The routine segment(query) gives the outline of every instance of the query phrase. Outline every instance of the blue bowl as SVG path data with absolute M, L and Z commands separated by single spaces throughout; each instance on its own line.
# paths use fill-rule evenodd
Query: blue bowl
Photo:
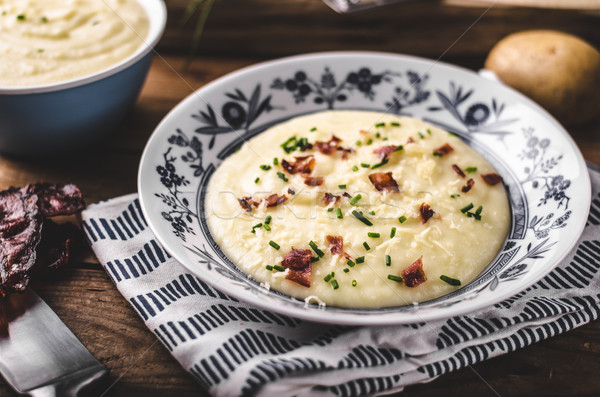
M 114 131 L 135 102 L 146 78 L 152 59 L 154 46 L 163 34 L 166 23 L 166 7 L 163 0 L 145 0 L 140 2 L 150 18 L 150 29 L 144 45 L 128 58 L 117 64 L 94 74 L 65 82 L 29 87 L 20 87 L 0 88 L 0 152 L 18 155 L 50 155 L 86 146 L 99 141 Z

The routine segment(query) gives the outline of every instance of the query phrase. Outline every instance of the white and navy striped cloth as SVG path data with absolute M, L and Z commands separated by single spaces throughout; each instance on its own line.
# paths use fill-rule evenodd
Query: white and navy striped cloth
M 210 287 L 186 271 L 156 242 L 143 217 L 135 194 L 92 205 L 83 212 L 83 224 L 94 251 L 119 290 L 141 316 L 148 327 L 192 376 L 214 396 L 260 395 L 265 396 L 358 396 L 383 394 L 402 390 L 406 385 L 429 381 L 440 375 L 525 346 L 567 331 L 596 319 L 600 312 L 600 174 L 590 170 L 593 188 L 593 202 L 587 226 L 577 246 L 565 261 L 540 282 L 514 297 L 481 312 L 425 324 L 383 327 L 348 327 L 310 323 L 249 306 Z

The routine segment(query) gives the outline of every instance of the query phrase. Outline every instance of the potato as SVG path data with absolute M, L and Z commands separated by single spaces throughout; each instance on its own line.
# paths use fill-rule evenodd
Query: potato
M 485 62 L 485 68 L 494 71 L 503 82 L 521 92 L 538 103 L 565 125 L 584 124 L 600 114 L 600 53 L 588 43 L 575 36 L 561 32 L 546 30 L 532 30 L 511 34 L 500 41 L 492 48 Z

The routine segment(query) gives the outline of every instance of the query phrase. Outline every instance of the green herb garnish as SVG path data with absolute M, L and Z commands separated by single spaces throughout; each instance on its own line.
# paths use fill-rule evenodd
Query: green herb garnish
M 356 146 L 360 146 L 358 147 L 362 146 L 362 142 L 360 141 L 356 141 Z
M 402 145 L 398 145 L 396 149 L 393 151 L 395 152 L 403 150 L 403 146 Z
M 391 259 L 390 255 L 385 255 L 385 263 L 387 267 L 391 266 Z
M 364 263 L 365 259 L 365 258 L 363 255 L 362 257 L 357 257 L 355 260 L 357 265 L 358 264 Z
M 258 184 L 260 180 L 260 179 L 258 176 L 254 181 L 255 184 Z
M 391 230 L 390 234 L 390 238 L 393 238 L 395 236 L 396 232 L 396 227 L 392 227 Z
M 382 160 L 380 163 L 378 163 L 376 164 L 371 167 L 371 169 L 375 169 L 383 166 L 387 164 L 390 161 L 387 159 Z
M 274 270 L 273 269 L 273 266 L 269 265 L 266 265 L 266 269 L 270 271 Z
M 283 272 L 286 270 L 285 268 L 279 265 L 274 265 L 273 268 L 274 269 L 278 271 Z
M 313 132 L 317 130 L 317 127 L 312 127 L 310 130 L 310 132 Z
M 264 224 L 260 223 L 255 225 L 252 227 L 251 233 L 256 233 L 255 230 L 257 228 L 259 228 L 263 226 L 263 225 Z
M 330 209 L 329 207 L 327 211 L 329 212 L 333 212 L 334 210 L 333 206 L 332 208 L 331 206 Z
M 459 195 L 461 194 L 454 194 L 450 195 L 450 198 L 454 198 L 453 199 L 461 196 Z
M 260 165 L 260 169 L 266 171 L 270 170 L 271 168 L 271 166 L 266 164 L 262 164 L 264 165 Z
M 345 268 L 343 269 L 344 273 L 347 273 L 351 270 L 349 268 Z
M 400 276 L 392 275 L 390 274 L 386 277 L 390 280 L 397 282 L 402 282 L 403 280 Z
M 356 280 L 352 280 L 352 286 L 355 287 L 357 286 L 357 281 Z
M 356 172 L 357 171 L 360 169 L 355 165 L 352 167 L 352 171 Z
M 279 164 L 279 161 L 277 157 L 276 156 L 273 160 L 273 165 L 276 166 Z
M 370 164 L 364 163 L 362 163 L 360 164 L 362 168 L 370 168 Z
M 363 244 L 364 248 L 368 251 L 371 249 L 367 242 L 363 242 Z
M 270 224 L 272 219 L 272 216 L 270 215 L 269 214 L 266 218 L 264 223 L 266 224 Z
M 473 203 L 470 203 L 464 207 L 460 210 L 462 213 L 466 213 L 471 210 L 474 206 Z
M 406 215 L 405 217 L 404 215 L 399 218 L 399 222 L 402 224 L 407 221 Z
M 373 238 L 380 238 L 380 233 L 370 232 L 368 233 L 368 237 Z
M 337 218 L 339 219 L 343 219 L 343 215 L 341 210 L 340 208 L 336 208 L 335 210 Z
M 370 220 L 365 217 L 362 213 L 355 210 L 353 210 L 352 213 L 353 216 L 363 223 L 368 226 L 372 226 L 373 224 Z
M 473 173 L 477 172 L 477 167 L 467 167 L 465 170 L 465 172 L 469 173 Z
M 440 278 L 443 281 L 453 286 L 460 286 L 461 284 L 460 280 L 456 279 L 443 275 L 441 275 Z
M 20 21 L 24 21 L 26 18 L 24 14 L 20 14 L 16 16 L 16 19 Z
M 278 244 L 271 240 L 269 243 L 270 246 L 277 250 L 281 249 L 280 248 L 280 246 Z
M 351 261 L 353 260 L 348 259 L 347 264 L 349 267 L 353 267 L 355 266 L 355 262 Z
M 319 257 L 323 257 L 324 256 L 324 252 L 321 250 L 319 248 L 315 242 L 311 240 L 309 243 L 309 245 L 313 250 Z
M 374 141 L 370 138 L 369 138 L 366 143 L 367 145 L 371 145 L 373 142 Z
M 289 181 L 287 177 L 281 172 L 277 172 L 277 176 L 285 182 L 288 182 Z
M 352 198 L 349 202 L 351 205 L 355 205 L 362 197 L 362 196 L 360 193 L 358 194 Z
M 398 122 L 390 122 L 390 125 L 394 127 L 399 127 L 402 125 Z
M 268 224 L 264 223 L 263 226 L 265 230 L 270 231 L 271 231 L 271 228 Z
M 375 126 L 376 128 L 385 127 L 385 122 L 378 122 L 380 123 L 376 123 Z
M 338 188 L 341 189 L 346 189 L 347 185 L 345 184 L 341 185 L 338 185 Z
M 338 284 L 337 280 L 332 280 L 331 284 L 334 290 L 335 290 L 339 288 L 339 284 Z
M 424 139 L 426 137 L 420 132 L 418 132 L 418 135 L 420 139 Z

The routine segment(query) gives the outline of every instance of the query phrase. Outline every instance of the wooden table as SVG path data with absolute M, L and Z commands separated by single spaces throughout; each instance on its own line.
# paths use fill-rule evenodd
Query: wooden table
M 207 25 L 198 55 L 188 68 L 184 68 L 193 26 L 181 22 L 186 0 L 170 0 L 168 4 L 170 16 L 167 31 L 157 48 L 157 53 L 145 86 L 135 107 L 123 123 L 103 145 L 58 158 L 38 159 L 19 159 L 0 156 L 0 188 L 38 181 L 71 181 L 79 185 L 90 203 L 136 191 L 136 176 L 139 159 L 146 141 L 157 124 L 171 108 L 197 88 L 224 74 L 255 62 L 287 55 L 326 50 L 371 50 L 404 53 L 442 60 L 476 70 L 481 67 L 488 51 L 500 38 L 512 32 L 530 28 L 553 28 L 575 33 L 600 48 L 600 14 L 587 11 L 492 7 L 491 9 L 454 6 L 431 0 L 410 1 L 359 14 L 337 15 L 318 0 L 221 0 L 215 7 Z M 105 395 L 110 396 L 206 395 L 161 345 L 119 293 L 92 254 L 88 254 L 71 268 L 42 281 L 35 281 L 32 285 L 97 358 L 109 368 L 113 384 Z M 458 395 L 547 396 L 600 395 L 600 322 L 596 321 L 575 330 L 529 347 L 444 376 L 428 384 L 408 387 L 401 395 L 438 396 Z M 600 121 L 569 130 L 589 162 L 600 164 Z M 0 396 L 13 396 L 14 392 L 0 379 Z

